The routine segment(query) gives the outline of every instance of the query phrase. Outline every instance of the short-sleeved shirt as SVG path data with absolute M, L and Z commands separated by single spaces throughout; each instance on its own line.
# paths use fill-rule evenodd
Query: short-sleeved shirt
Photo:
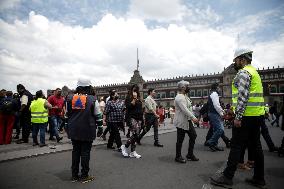
M 63 97 L 58 97 L 54 95 L 50 96 L 48 99 L 48 101 L 53 107 L 56 106 L 60 108 L 56 109 L 50 109 L 49 114 L 49 116 L 54 116 L 54 115 L 58 116 L 62 115 L 62 112 L 64 104 L 65 101 Z

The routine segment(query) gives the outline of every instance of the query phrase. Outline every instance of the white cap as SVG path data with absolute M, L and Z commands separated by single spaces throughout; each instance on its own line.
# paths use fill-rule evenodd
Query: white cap
M 254 52 L 252 50 L 246 49 L 237 49 L 234 54 L 234 58 L 232 59 L 234 59 L 242 55 L 248 54 L 252 54 Z M 246 57 L 249 58 L 251 59 L 251 56 Z
M 77 87 L 80 86 L 84 87 L 87 86 L 91 86 L 92 84 L 90 80 L 86 79 L 78 79 L 77 86 Z

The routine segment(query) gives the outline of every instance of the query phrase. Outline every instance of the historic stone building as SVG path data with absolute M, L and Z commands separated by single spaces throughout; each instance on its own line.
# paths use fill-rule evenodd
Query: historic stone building
M 222 90 L 220 95 L 221 97 L 221 101 L 226 104 L 231 102 L 231 83 L 236 73 L 232 64 L 226 68 L 220 73 L 196 75 L 181 76 L 173 78 L 163 79 L 157 79 L 149 81 L 144 81 L 138 69 L 138 65 L 133 75 L 128 83 L 118 84 L 114 84 L 99 86 L 95 86 L 97 97 L 108 96 L 108 92 L 112 89 L 116 89 L 123 100 L 128 93 L 128 87 L 134 84 L 138 84 L 140 88 L 142 97 L 147 98 L 147 91 L 150 87 L 156 89 L 157 95 L 157 102 L 162 105 L 166 107 L 173 105 L 174 99 L 177 93 L 177 83 L 182 79 L 190 82 L 191 87 L 190 94 L 189 94 L 194 104 L 195 103 L 202 103 L 206 101 L 209 93 L 211 84 L 217 82 L 220 86 Z M 284 68 L 276 67 L 278 68 L 271 68 L 258 70 L 263 82 L 265 102 L 271 104 L 275 101 L 283 103 L 284 93 Z

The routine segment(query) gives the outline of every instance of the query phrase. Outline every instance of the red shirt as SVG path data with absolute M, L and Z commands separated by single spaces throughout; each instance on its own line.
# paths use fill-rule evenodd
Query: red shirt
M 51 116 L 55 115 L 60 116 L 62 115 L 62 112 L 64 104 L 64 98 L 60 96 L 60 97 L 53 95 L 49 97 L 48 100 L 48 101 L 52 106 L 53 107 L 57 106 L 59 108 L 53 108 L 49 110 L 49 116 Z

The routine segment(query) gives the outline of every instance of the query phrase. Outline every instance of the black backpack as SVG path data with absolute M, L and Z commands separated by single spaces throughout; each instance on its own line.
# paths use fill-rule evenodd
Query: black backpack
M 14 105 L 12 99 L 5 98 L 1 103 L 1 112 L 5 114 L 9 114 L 13 113 L 14 109 Z

